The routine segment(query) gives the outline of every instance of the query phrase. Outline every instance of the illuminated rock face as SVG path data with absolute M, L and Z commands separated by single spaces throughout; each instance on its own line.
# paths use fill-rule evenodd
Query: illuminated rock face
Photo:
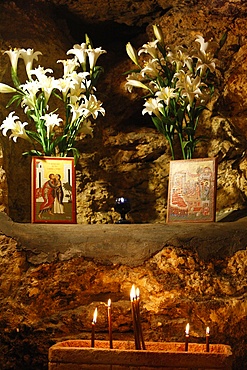
M 218 93 L 200 125 L 199 133 L 208 136 L 209 140 L 198 148 L 197 157 L 219 156 L 217 210 L 221 212 L 244 207 L 246 199 L 246 68 L 247 2 L 243 1 L 159 1 L 117 2 L 95 1 L 1 1 L 0 8 L 1 19 L 0 26 L 0 50 L 17 47 L 32 48 L 43 52 L 41 63 L 58 71 L 56 60 L 67 58 L 65 53 L 74 43 L 83 42 L 85 32 L 89 33 L 96 46 L 102 46 L 109 52 L 101 59 L 106 71 L 98 87 L 107 115 L 98 121 L 93 139 L 89 137 L 77 142 L 82 154 L 76 170 L 77 178 L 77 201 L 78 223 L 88 224 L 113 223 L 120 217 L 113 211 L 115 197 L 129 197 L 132 208 L 128 218 L 134 223 L 156 223 L 165 221 L 170 155 L 166 141 L 153 127 L 149 117 L 142 117 L 142 102 L 125 91 L 123 73 L 131 67 L 125 52 L 125 44 L 130 40 L 138 48 L 151 37 L 151 24 L 157 21 L 165 32 L 165 41 L 170 45 L 190 42 L 197 33 L 219 40 L 223 32 L 228 31 L 228 37 L 220 56 Z M 185 324 L 190 320 L 192 341 L 204 342 L 205 326 L 210 325 L 212 343 L 230 344 L 233 349 L 235 370 L 247 370 L 246 329 L 246 237 L 239 232 L 246 229 L 246 224 L 240 220 L 238 230 L 232 231 L 232 238 L 226 238 L 224 230 L 217 234 L 217 248 L 209 255 L 216 242 L 211 238 L 206 240 L 204 225 L 194 226 L 193 234 L 187 235 L 188 226 L 176 227 L 184 232 L 184 239 L 177 240 L 177 231 L 173 230 L 173 236 L 157 244 L 158 229 L 149 229 L 154 242 L 142 243 L 137 239 L 144 233 L 140 228 L 135 238 L 128 230 L 129 241 L 121 239 L 118 232 L 113 242 L 106 247 L 107 231 L 99 239 L 97 229 L 91 234 L 97 244 L 94 251 L 92 240 L 89 254 L 87 242 L 71 245 L 66 238 L 72 235 L 69 227 L 61 232 L 62 240 L 69 243 L 62 253 L 59 249 L 59 239 L 53 233 L 33 225 L 27 225 L 37 232 L 36 238 L 30 237 L 32 245 L 11 237 L 11 230 L 18 228 L 16 224 L 10 224 L 0 236 L 1 309 L 0 314 L 0 369 L 5 370 L 47 370 L 48 348 L 57 341 L 69 338 L 89 339 L 93 310 L 97 304 L 100 312 L 97 329 L 97 339 L 107 339 L 107 326 L 105 304 L 110 296 L 113 302 L 113 339 L 133 340 L 129 295 L 131 284 L 137 283 L 141 291 L 141 312 L 145 339 L 152 341 L 183 341 Z M 7 209 L 14 221 L 30 222 L 30 159 L 22 157 L 21 153 L 29 148 L 20 139 L 17 145 L 0 135 L 0 211 Z M 0 56 L 0 82 L 11 83 L 7 54 Z M 128 245 L 130 252 L 128 259 L 108 257 L 109 248 L 115 254 L 121 240 L 122 251 Z M 5 108 L 9 97 L 0 95 L 0 122 L 10 111 Z M 83 228 L 72 232 L 83 236 Z M 219 229 L 216 223 L 210 233 Z M 49 244 L 49 251 L 41 248 Z
M 131 68 L 125 49 L 125 44 L 130 40 L 137 48 L 152 37 L 152 23 L 158 22 L 165 33 L 165 42 L 171 46 L 191 42 L 198 33 L 208 38 L 214 37 L 219 41 L 224 32 L 228 33 L 227 41 L 219 55 L 218 73 L 220 82 L 214 100 L 205 114 L 199 128 L 198 134 L 206 135 L 209 140 L 198 147 L 195 157 L 219 156 L 217 203 L 217 211 L 221 212 L 244 207 L 246 198 L 246 129 L 246 53 L 246 4 L 244 0 L 236 2 L 228 1 L 160 1 L 158 4 L 152 0 L 131 3 L 120 1 L 110 3 L 103 1 L 86 2 L 82 1 L 37 1 L 1 1 L 1 11 L 4 15 L 0 27 L 0 42 L 1 50 L 6 50 L 10 47 L 35 48 L 43 53 L 39 60 L 41 64 L 52 68 L 56 73 L 61 66 L 55 60 L 67 58 L 65 52 L 75 43 L 84 41 L 84 33 L 88 32 L 94 41 L 95 46 L 101 46 L 108 50 L 101 60 L 106 71 L 98 86 L 99 94 L 106 110 L 106 116 L 99 119 L 94 131 L 94 138 L 88 137 L 78 141 L 78 148 L 82 154 L 77 167 L 77 201 L 78 223 L 111 223 L 117 221 L 117 216 L 113 209 L 115 198 L 121 196 L 129 197 L 132 205 L 130 216 L 132 223 L 165 221 L 170 154 L 166 140 L 154 128 L 150 118 L 141 115 L 143 101 L 126 92 L 124 87 L 125 79 L 124 72 Z M 30 221 L 30 159 L 21 157 L 22 152 L 28 149 L 27 144 L 18 139 L 18 144 L 11 143 L 7 138 L 0 137 L 3 155 L 0 185 L 0 210 L 7 209 L 14 221 Z M 10 83 L 10 69 L 6 67 L 8 62 L 8 55 L 2 55 L 0 62 L 0 78 L 6 83 Z M 1 94 L 0 99 L 1 121 L 9 112 L 5 107 L 9 97 L 8 94 Z
M 190 324 L 190 343 L 205 344 L 206 326 L 210 327 L 210 343 L 229 345 L 233 348 L 233 370 L 245 370 L 247 365 L 246 326 L 246 267 L 247 261 L 246 242 L 247 238 L 246 218 L 235 222 L 198 225 L 98 225 L 59 225 L 55 228 L 51 225 L 17 224 L 0 217 L 0 286 L 1 290 L 0 313 L 0 329 L 2 334 L 0 338 L 0 370 L 36 370 L 47 369 L 49 347 L 56 343 L 69 339 L 90 339 L 92 318 L 96 307 L 98 312 L 95 330 L 95 340 L 108 340 L 107 304 L 109 297 L 112 302 L 112 318 L 113 340 L 134 341 L 130 299 L 130 291 L 133 283 L 140 289 L 140 309 L 142 328 L 145 341 L 160 342 L 184 342 L 186 323 Z M 12 239 L 4 235 L 13 235 Z

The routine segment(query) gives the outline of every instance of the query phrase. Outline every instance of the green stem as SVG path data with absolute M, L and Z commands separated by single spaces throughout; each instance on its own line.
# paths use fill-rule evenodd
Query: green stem
M 186 156 L 185 150 L 184 149 L 183 140 L 183 136 L 180 131 L 179 133 L 178 131 L 178 133 L 180 144 L 181 149 L 182 153 L 183 159 L 187 159 Z
M 167 138 L 171 152 L 172 159 L 174 160 L 175 159 L 175 155 L 174 151 L 173 144 L 172 140 L 170 136 L 167 136 Z

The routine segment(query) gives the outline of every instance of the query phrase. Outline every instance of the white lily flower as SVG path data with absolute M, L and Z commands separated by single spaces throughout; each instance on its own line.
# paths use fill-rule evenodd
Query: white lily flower
M 100 113 L 104 116 L 105 110 L 102 106 L 102 102 L 96 98 L 96 88 L 97 78 L 101 72 L 101 68 L 97 69 L 95 68 L 98 57 L 106 51 L 101 48 L 93 49 L 90 40 L 86 34 L 86 42 L 80 45 L 76 44 L 72 49 L 68 50 L 67 54 L 74 54 L 73 59 L 61 60 L 56 61 L 63 64 L 63 76 L 57 79 L 53 77 L 53 70 L 49 68 L 46 69 L 40 65 L 35 68 L 33 66 L 34 60 L 38 60 L 38 56 L 43 53 L 36 51 L 35 53 L 33 49 L 13 49 L 5 52 L 9 57 L 11 64 L 11 75 L 15 88 L 0 82 L 0 93 L 11 93 L 14 95 L 8 104 L 12 104 L 16 101 L 23 109 L 29 120 L 33 122 L 34 131 L 25 131 L 26 122 L 22 123 L 17 115 L 13 112 L 1 123 L 0 128 L 5 136 L 10 129 L 11 131 L 10 138 L 16 141 L 18 137 L 31 141 L 33 145 L 37 144 L 42 147 L 42 154 L 47 156 L 60 154 L 62 156 L 74 154 L 76 160 L 78 155 L 73 150 L 77 133 L 83 133 L 92 136 L 92 129 L 91 124 L 87 117 L 92 116 L 95 120 Z M 24 61 L 28 78 L 25 83 L 19 81 L 17 74 L 18 62 L 20 58 Z M 40 147 L 35 147 L 27 153 L 31 155 L 34 153 L 40 155 Z M 63 120 L 56 113 L 62 109 Z M 59 99 L 56 107 L 55 99 Z M 52 109 L 50 113 L 48 102 Z M 61 126 L 56 129 L 55 126 Z
M 67 55 L 72 54 L 73 54 L 76 56 L 84 71 L 86 70 L 87 56 L 87 44 L 85 43 L 80 44 L 82 45 L 76 44 L 72 47 L 74 48 L 67 51 Z
M 167 55 L 168 60 L 172 63 L 175 63 L 176 67 L 176 71 L 180 71 L 183 67 L 187 66 L 190 71 L 192 71 L 192 62 L 193 64 L 192 58 L 189 54 L 187 49 L 184 48 L 180 46 L 174 49 L 170 49 Z
M 173 82 L 177 80 L 175 79 L 179 80 L 180 85 L 181 84 L 184 83 L 185 80 L 188 75 L 192 77 L 192 74 L 189 72 L 186 73 L 182 68 L 181 70 L 180 70 L 176 73 L 174 74 L 173 78 Z
M 25 95 L 22 100 L 22 106 L 26 106 L 25 105 L 31 108 L 34 108 L 36 103 L 37 98 L 37 94 L 40 90 L 40 85 L 38 81 L 36 80 L 37 81 L 31 80 L 33 81 L 29 81 L 24 84 L 20 85 L 20 87 L 23 91 L 25 94 Z
M 99 99 L 98 101 L 95 95 L 90 95 L 89 99 L 88 100 L 85 96 L 84 102 L 84 106 L 87 112 L 86 117 L 89 117 L 91 114 L 95 120 L 98 116 L 98 113 L 101 113 L 104 117 L 105 113 L 105 110 L 102 106 L 101 108 L 102 103 Z
M 176 98 L 177 98 L 177 93 L 174 88 L 171 88 L 168 86 L 161 88 L 159 92 L 158 90 L 155 95 L 156 95 L 158 103 L 160 101 L 164 101 L 167 106 L 169 105 L 171 99 Z
M 88 72 L 76 73 L 78 72 L 74 71 L 68 75 L 64 81 L 61 79 L 57 80 L 58 84 L 58 89 L 63 92 L 63 97 L 66 97 L 66 89 L 69 96 L 75 95 L 78 97 L 83 94 L 87 91 L 89 91 L 91 81 L 86 79 L 89 74 Z
M 71 88 L 75 88 L 74 87 L 75 82 L 68 77 L 63 77 L 65 78 L 59 78 L 57 81 L 57 83 L 56 88 L 60 91 L 62 92 L 63 100 L 65 102 L 67 98 L 69 92 Z
M 26 133 L 25 129 L 24 127 L 29 124 L 26 122 L 22 123 L 17 115 L 13 115 L 16 113 L 13 111 L 7 116 L 0 127 L 4 136 L 8 136 L 7 135 L 8 130 L 11 130 L 12 133 L 9 137 L 10 139 L 13 138 L 13 141 L 16 142 L 18 137 L 19 137 L 28 141 L 30 141 L 30 139 Z
M 201 35 L 197 35 L 196 43 L 200 45 L 199 46 L 194 52 L 193 57 L 194 57 L 198 59 L 196 67 L 196 71 L 200 70 L 200 74 L 202 77 L 205 73 L 208 68 L 212 74 L 215 70 L 216 63 L 216 59 L 214 57 L 215 50 L 216 50 L 218 46 L 216 42 L 212 41 L 207 41 L 206 43 L 204 39 Z
M 31 76 L 34 75 L 37 77 L 38 81 L 42 83 L 42 80 L 46 78 L 46 73 L 53 73 L 53 70 L 49 68 L 45 69 L 43 68 L 45 67 L 38 66 L 38 67 L 30 71 L 30 74 Z
M 6 84 L 2 83 L 0 83 L 0 93 L 15 93 L 17 90 L 14 88 Z
M 30 72 L 33 74 L 35 74 L 37 75 L 40 86 L 41 90 L 43 91 L 46 103 L 47 103 L 53 90 L 57 88 L 57 86 L 59 86 L 58 80 L 51 76 L 46 76 L 45 72 L 40 74 L 39 72 L 36 74 L 35 71 L 36 70 L 34 70 Z
M 204 53 L 209 53 L 213 54 L 217 49 L 218 48 L 218 44 L 214 41 L 209 41 L 205 42 L 205 40 L 201 35 L 197 35 L 196 42 L 199 43 L 199 47 L 201 52 Z
M 44 93 L 46 103 L 48 101 L 53 90 L 57 88 L 58 84 L 57 85 L 57 81 L 54 77 L 50 77 L 50 76 L 45 79 L 47 80 L 42 81 L 42 89 Z
M 158 59 L 151 59 L 147 62 L 146 62 L 144 67 L 140 72 L 143 77 L 147 76 L 152 79 L 154 79 L 158 77 L 160 72 L 159 68 L 159 64 L 157 60 Z
M 67 105 L 70 106 L 70 110 L 72 114 L 71 119 L 71 123 L 69 124 L 73 125 L 74 122 L 80 118 L 85 118 L 87 114 L 86 108 L 85 108 L 84 104 L 80 105 L 80 103 L 78 99 L 78 97 L 73 96 L 71 100 L 70 98 L 70 104 Z
M 73 71 L 68 77 L 70 78 L 73 83 L 71 87 L 71 92 L 72 94 L 76 94 L 79 96 L 81 93 L 81 91 L 85 91 L 85 88 L 81 86 L 84 84 L 86 87 L 87 82 L 85 81 L 89 81 L 90 84 L 90 80 L 87 80 L 87 77 L 90 76 L 89 72 L 86 72 L 78 73 L 75 71 Z
M 174 147 L 173 143 L 174 139 L 178 133 L 181 153 L 184 159 L 192 158 L 193 152 L 198 141 L 196 136 L 191 135 L 190 126 L 196 128 L 200 116 L 212 96 L 212 92 L 213 77 L 208 72 L 215 72 L 216 61 L 214 58 L 215 53 L 220 47 L 224 40 L 222 40 L 219 46 L 214 43 L 205 41 L 203 37 L 197 35 L 196 42 L 196 47 L 192 46 L 177 46 L 173 48 L 166 47 L 164 43 L 164 35 L 160 26 L 154 25 L 153 30 L 156 40 L 144 44 L 137 54 L 134 48 L 128 42 L 126 49 L 127 53 L 130 58 L 139 68 L 138 73 L 132 73 L 127 76 L 125 86 L 130 93 L 137 87 L 150 92 L 148 93 L 143 92 L 139 95 L 145 98 L 145 102 L 142 114 L 149 114 L 155 126 L 159 132 L 165 135 L 171 150 L 172 159 L 175 159 Z M 144 53 L 151 55 L 150 61 L 144 56 L 138 60 L 138 56 Z
M 138 55 L 141 55 L 143 53 L 147 53 L 153 57 L 151 58 L 157 59 L 158 57 L 158 50 L 157 45 L 159 41 L 157 40 L 149 42 L 148 43 L 143 45 L 142 49 L 139 50 Z
M 38 91 L 39 91 L 41 86 L 38 80 L 31 80 L 33 81 L 28 81 L 24 84 L 20 85 L 20 87 L 23 91 L 32 96 L 32 95 L 36 95 Z
M 70 98 L 71 101 L 72 97 L 76 97 L 77 100 L 80 99 L 81 96 L 84 95 L 85 91 L 85 87 L 84 89 L 81 84 L 76 83 L 72 86 L 68 95 Z
M 161 116 L 160 112 L 160 108 L 161 110 L 163 106 L 162 105 L 158 99 L 152 98 L 148 98 L 144 104 L 145 108 L 142 111 L 142 113 L 143 115 L 147 113 L 150 115 L 154 114 L 155 116 L 159 117 Z
M 187 75 L 185 76 L 185 80 L 181 82 L 179 80 L 176 85 L 177 88 L 181 88 L 181 95 L 187 98 L 191 106 L 193 102 L 195 97 L 199 97 L 202 93 L 200 89 L 201 86 L 207 86 L 203 83 L 202 82 L 200 76 L 195 77 L 197 78 L 192 78 L 191 76 Z
M 47 128 L 47 137 L 49 140 L 52 131 L 55 125 L 59 126 L 62 119 L 58 117 L 60 116 L 58 114 L 50 113 L 48 114 L 46 114 L 40 117 L 42 119 L 45 121 L 45 125 Z
M 19 48 L 14 48 L 13 50 L 11 49 L 7 51 L 4 52 L 4 54 L 7 54 L 9 56 L 12 68 L 15 74 L 17 73 L 17 67 L 19 58 L 21 53 L 21 49 Z
M 30 75 L 35 75 L 37 78 L 40 85 L 41 90 L 44 92 L 44 96 L 47 103 L 53 90 L 54 88 L 55 90 L 58 85 L 57 79 L 56 81 L 55 78 L 50 76 L 46 76 L 46 73 L 53 73 L 53 70 L 49 68 L 47 69 L 42 68 L 44 67 L 39 66 L 38 68 L 34 68 L 36 69 L 30 71 Z
M 208 68 L 212 74 L 215 70 L 216 65 L 215 63 L 215 59 L 214 59 L 212 54 L 210 53 L 203 53 L 199 52 L 198 55 L 198 60 L 196 66 L 196 71 L 200 70 L 200 75 L 203 76 L 207 70 Z
M 89 63 L 90 71 L 92 71 L 93 70 L 100 55 L 101 55 L 107 52 L 100 47 L 99 48 L 91 49 L 87 49 L 87 54 L 89 59 Z
M 127 81 L 125 85 L 126 89 L 130 92 L 132 92 L 133 87 L 136 87 L 145 89 L 149 90 L 149 89 L 143 82 L 142 83 L 143 79 L 141 75 L 142 74 L 136 73 L 131 73 L 133 74 L 129 74 L 126 79 Z
M 21 49 L 20 56 L 24 61 L 26 67 L 26 71 L 28 78 L 31 78 L 30 70 L 31 71 L 33 66 L 33 62 L 34 60 L 38 61 L 38 55 L 42 55 L 43 54 L 39 51 L 34 52 L 33 49 L 27 48 L 29 49 Z
M 65 78 L 73 72 L 80 64 L 78 62 L 76 58 L 74 58 L 72 59 L 62 60 L 58 60 L 57 63 L 62 63 L 64 68 L 64 70 L 63 77 Z

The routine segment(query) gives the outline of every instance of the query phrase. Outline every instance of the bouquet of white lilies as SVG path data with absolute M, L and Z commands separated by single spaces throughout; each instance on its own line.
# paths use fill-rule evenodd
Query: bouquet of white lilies
M 139 52 L 129 43 L 126 46 L 127 54 L 137 67 L 133 70 L 127 72 L 127 78 L 126 87 L 130 93 L 135 88 L 140 88 L 147 93 L 144 95 L 145 102 L 142 114 L 149 113 L 156 128 L 165 136 L 168 141 L 171 151 L 172 158 L 175 159 L 174 145 L 175 137 L 178 137 L 183 158 L 188 159 L 192 158 L 196 145 L 203 137 L 196 137 L 196 131 L 198 124 L 199 117 L 209 101 L 214 91 L 213 82 L 213 78 L 216 73 L 216 61 L 215 57 L 225 42 L 225 36 L 220 40 L 219 46 L 215 41 L 206 42 L 202 36 L 197 36 L 195 44 L 190 47 L 180 46 L 173 49 L 165 46 L 164 41 L 164 36 L 159 26 L 154 25 L 153 28 L 156 39 L 143 45 Z
M 22 154 L 28 155 L 47 156 L 58 156 L 65 157 L 72 154 L 78 160 L 79 151 L 74 146 L 77 135 L 81 133 L 92 135 L 93 130 L 89 117 L 96 119 L 99 113 L 106 114 L 101 101 L 97 100 L 95 86 L 103 68 L 96 65 L 98 57 L 107 51 L 97 48 L 93 48 L 90 40 L 86 34 L 85 43 L 75 45 L 66 53 L 75 55 L 70 59 L 56 61 L 63 64 L 63 76 L 57 79 L 52 76 L 53 70 L 49 68 L 45 69 L 40 66 L 33 69 L 33 62 L 38 60 L 38 56 L 43 53 L 38 51 L 34 52 L 33 49 L 13 49 L 4 52 L 10 57 L 13 87 L 0 82 L 0 93 L 13 93 L 7 107 L 14 103 L 23 108 L 29 122 L 21 122 L 14 110 L 7 116 L 0 127 L 4 136 L 11 130 L 10 137 L 16 142 L 18 137 L 27 140 L 33 144 L 34 149 Z M 19 58 L 24 60 L 27 78 L 26 83 L 20 83 L 17 71 Z M 31 131 L 25 127 L 32 122 Z M 61 107 L 62 111 L 61 116 L 57 113 Z M 53 102 L 59 98 L 59 105 Z

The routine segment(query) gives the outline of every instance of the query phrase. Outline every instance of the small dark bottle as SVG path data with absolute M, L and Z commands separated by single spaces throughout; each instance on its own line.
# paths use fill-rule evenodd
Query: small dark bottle
M 116 223 L 117 224 L 128 224 L 131 222 L 127 220 L 126 219 L 126 215 L 131 209 L 130 203 L 128 199 L 123 197 L 118 197 L 120 198 L 116 198 L 115 205 L 114 207 L 115 211 L 119 213 L 121 217 Z

